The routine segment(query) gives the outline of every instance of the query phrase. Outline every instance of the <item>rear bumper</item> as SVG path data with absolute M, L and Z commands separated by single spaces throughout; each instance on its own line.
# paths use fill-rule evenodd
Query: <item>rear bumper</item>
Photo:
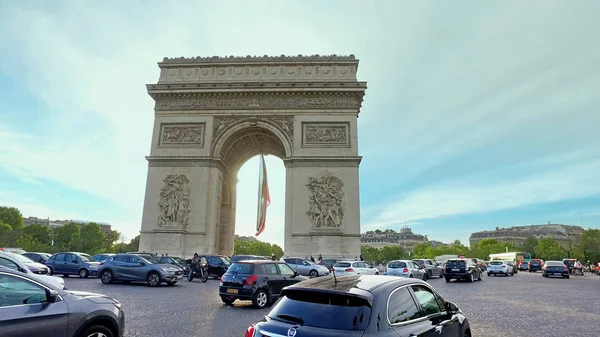
M 461 272 L 444 272 L 444 277 L 448 278 L 449 279 L 466 279 L 470 277 L 471 273 L 467 272 L 459 273 Z
M 219 289 L 219 295 L 225 297 L 233 298 L 238 299 L 243 299 L 250 300 L 253 298 L 254 294 L 254 289 L 237 288 L 220 286 Z M 237 293 L 233 292 L 231 291 L 237 291 Z
M 490 274 L 506 274 L 510 273 L 511 270 L 510 269 L 504 270 L 490 270 L 488 269 L 487 273 Z

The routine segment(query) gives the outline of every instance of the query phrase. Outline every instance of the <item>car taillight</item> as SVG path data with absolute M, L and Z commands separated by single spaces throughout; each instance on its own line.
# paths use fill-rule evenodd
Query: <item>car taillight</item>
M 409 271 L 408 268 L 404 268 L 403 271 L 403 273 L 407 273 Z
M 102 262 L 101 261 L 100 266 L 104 265 L 104 262 Z
M 506 268 L 506 266 L 504 265 L 502 265 L 501 268 Z
M 246 329 L 245 337 L 253 337 L 254 335 L 255 330 L 254 325 L 250 325 L 252 326 L 249 326 L 247 330 Z
M 249 285 L 253 285 L 256 281 L 258 279 L 258 275 L 250 275 L 244 282 L 244 284 Z
M 352 268 L 349 268 L 345 269 L 345 272 L 354 272 L 354 269 Z

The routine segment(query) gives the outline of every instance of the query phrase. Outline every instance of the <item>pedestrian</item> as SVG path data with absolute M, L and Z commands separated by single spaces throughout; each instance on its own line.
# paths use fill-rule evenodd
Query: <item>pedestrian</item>
M 356 255 L 355 257 L 355 261 L 358 261 L 358 257 Z
M 318 258 L 319 264 L 323 259 L 323 258 L 321 254 L 319 254 Z
M 274 262 L 276 259 L 275 254 L 272 254 L 271 258 Z
M 364 259 L 362 255 L 360 255 L 360 261 L 364 261 Z
M 311 254 L 310 259 L 310 261 L 314 263 L 315 263 L 315 260 Z

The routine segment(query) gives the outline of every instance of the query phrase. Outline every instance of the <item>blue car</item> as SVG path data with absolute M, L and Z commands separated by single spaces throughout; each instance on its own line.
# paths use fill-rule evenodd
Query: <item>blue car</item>
M 182 268 L 171 264 L 164 264 L 157 258 L 149 256 L 141 256 L 133 254 L 117 254 L 102 262 L 99 272 L 99 276 L 103 284 L 109 284 L 115 281 L 139 281 L 146 282 L 149 286 L 154 287 L 158 286 L 163 282 L 170 286 L 174 285 L 183 278 L 184 272 Z
M 51 275 L 56 274 L 61 274 L 66 277 L 70 275 L 78 275 L 82 278 L 86 278 L 89 276 L 97 276 L 100 263 L 93 260 L 91 256 L 85 253 L 73 252 L 61 252 L 53 255 L 46 261 L 46 266 L 48 266 Z

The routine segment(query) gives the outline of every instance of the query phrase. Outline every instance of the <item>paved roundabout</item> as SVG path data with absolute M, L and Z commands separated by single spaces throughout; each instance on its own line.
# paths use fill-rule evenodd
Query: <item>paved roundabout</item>
M 600 325 L 600 276 L 573 277 L 568 279 L 544 279 L 540 273 L 521 272 L 513 277 L 484 277 L 482 282 L 456 282 L 446 283 L 442 278 L 428 281 L 446 299 L 454 302 L 463 310 L 471 322 L 474 336 L 524 336 L 528 337 L 567 336 L 598 336 Z M 66 285 L 69 289 L 95 292 L 112 296 L 122 302 L 126 315 L 126 336 L 160 336 L 181 337 L 198 336 L 243 336 L 246 329 L 250 324 L 259 320 L 268 312 L 268 308 L 263 310 L 252 309 L 249 302 L 241 302 L 231 307 L 223 305 L 217 294 L 218 280 L 210 280 L 206 283 L 182 281 L 172 287 L 162 286 L 154 289 L 142 284 L 118 284 L 104 285 L 96 278 L 82 279 L 71 277 L 66 279 Z

